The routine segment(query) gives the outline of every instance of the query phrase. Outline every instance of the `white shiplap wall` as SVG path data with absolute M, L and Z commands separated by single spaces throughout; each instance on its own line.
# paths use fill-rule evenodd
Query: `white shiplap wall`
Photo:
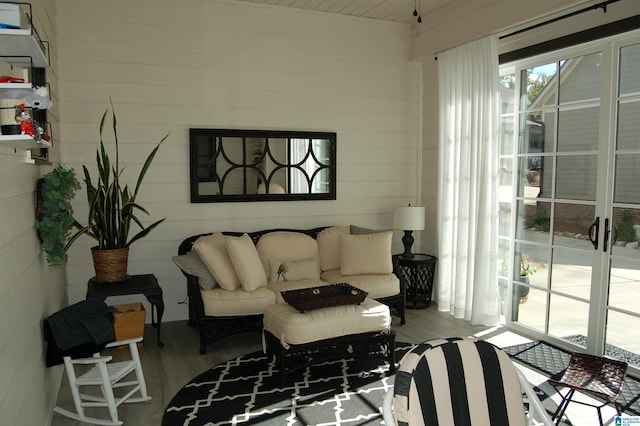
M 94 170 L 99 118 L 112 96 L 118 115 L 122 160 L 132 181 L 148 152 L 165 133 L 171 132 L 145 180 L 140 201 L 151 213 L 150 220 L 166 216 L 167 220 L 145 239 L 132 245 L 129 273 L 155 273 L 164 291 L 166 321 L 187 318 L 184 279 L 171 260 L 180 241 L 191 234 L 215 230 L 249 231 L 275 227 L 305 228 L 323 225 L 351 223 L 380 228 L 391 228 L 393 206 L 417 202 L 418 192 L 419 66 L 409 61 L 410 37 L 409 26 L 243 2 L 207 0 L 170 1 L 166 0 L 59 0 L 59 57 L 62 160 L 80 172 L 82 163 Z M 192 127 L 323 130 L 337 132 L 337 201 L 189 204 L 188 128 Z M 84 238 L 71 248 L 68 266 L 68 288 L 71 301 L 84 298 L 87 279 L 93 275 L 89 251 L 92 241 Z M 84 194 L 79 194 L 73 204 L 80 219 L 86 214 Z M 400 252 L 400 231 L 395 232 L 395 250 Z M 133 300 L 129 297 L 109 299 L 110 303 Z
M 49 166 L 37 166 L 25 163 L 25 151 L 0 146 L 0 366 L 0 425 L 43 425 L 49 423 L 50 409 L 56 398 L 62 373 L 62 367 L 46 368 L 42 321 L 46 317 L 66 305 L 66 277 L 62 268 L 48 268 L 36 236 L 34 203 L 36 182 L 41 175 L 49 170 Z M 46 72 L 51 81 L 51 92 L 55 103 L 57 94 L 55 59 L 56 53 L 55 2 L 51 0 L 32 0 L 35 27 L 43 39 L 50 41 L 52 65 Z M 57 129 L 57 110 L 55 106 L 48 114 L 53 128 Z M 54 143 L 58 142 L 57 131 L 53 131 Z M 58 154 L 53 150 L 51 158 L 55 160 Z

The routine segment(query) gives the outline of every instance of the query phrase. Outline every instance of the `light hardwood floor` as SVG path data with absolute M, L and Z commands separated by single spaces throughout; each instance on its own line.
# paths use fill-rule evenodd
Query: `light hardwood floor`
M 124 424 L 133 426 L 160 425 L 164 410 L 176 392 L 194 377 L 213 366 L 238 356 L 262 349 L 260 333 L 255 332 L 238 334 L 222 339 L 208 347 L 208 351 L 204 356 L 199 353 L 198 333 L 184 321 L 179 322 L 163 323 L 161 327 L 162 339 L 166 345 L 162 348 L 157 347 L 156 330 L 147 325 L 145 329 L 145 340 L 140 353 L 151 402 L 137 404 L 124 404 L 119 409 L 119 415 Z M 427 309 L 407 311 L 407 324 L 400 326 L 398 318 L 394 318 L 393 328 L 397 335 L 397 341 L 414 343 L 438 337 L 482 335 L 498 335 L 500 331 L 492 328 L 471 326 L 469 322 L 453 318 L 447 313 L 438 312 L 436 307 L 433 305 Z M 71 409 L 73 405 L 65 374 L 62 382 L 58 399 L 58 405 Z M 84 424 L 54 413 L 52 420 L 52 426 L 74 426 Z M 102 353 L 120 357 L 125 350 L 113 349 Z

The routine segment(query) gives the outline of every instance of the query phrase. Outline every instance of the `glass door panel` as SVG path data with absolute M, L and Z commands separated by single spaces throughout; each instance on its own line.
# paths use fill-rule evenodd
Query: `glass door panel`
M 626 153 L 623 155 L 617 155 L 615 176 L 614 199 L 614 203 L 638 203 L 640 200 L 640 153 Z M 640 115 L 637 122 L 640 123 Z
M 565 155 L 557 157 L 556 185 L 555 198 L 580 200 L 587 201 L 595 201 L 597 178 L 597 165 L 598 157 L 595 155 Z
M 546 333 L 546 327 L 547 321 L 546 312 L 546 308 L 548 304 L 548 293 L 534 288 L 531 288 L 525 299 L 521 299 L 512 303 L 512 321 L 516 321 L 527 325 L 527 327 L 541 333 Z
M 595 219 L 599 161 L 599 87 L 583 87 L 586 82 L 600 81 L 601 52 L 523 69 L 519 74 L 522 78 L 520 96 L 518 159 L 516 219 L 514 260 L 533 266 L 526 276 L 513 274 L 513 288 L 529 287 L 528 295 L 518 303 L 512 302 L 511 320 L 561 339 L 576 340 L 579 335 L 586 341 L 592 285 L 593 246 L 588 237 L 590 228 Z
M 567 340 L 573 343 L 577 341 L 581 342 L 581 347 L 586 344 L 587 329 L 590 307 L 588 301 L 581 301 L 558 295 L 552 294 L 550 298 L 549 323 L 548 333 L 552 335 L 562 337 L 563 340 Z
M 563 61 L 560 70 L 560 104 L 562 104 L 600 98 L 602 53 L 601 51 L 590 54 L 573 58 Z M 598 120 L 596 116 L 596 124 Z
M 609 308 L 629 312 L 638 312 L 638 300 L 629 295 L 640 294 L 640 264 L 636 261 L 628 259 L 613 259 L 610 274 L 609 299 L 608 304 Z
M 591 257 L 593 249 L 592 243 L 588 239 L 588 230 L 594 221 L 595 213 L 595 205 L 581 204 L 559 203 L 554 203 L 554 228 L 556 231 L 553 238 L 553 242 L 555 246 L 579 249 L 585 251 L 584 256 L 588 258 L 588 262 L 591 263 Z
M 512 186 L 506 185 L 506 173 L 501 186 L 512 191 L 512 222 L 502 219 L 501 226 L 508 223 L 510 239 L 499 233 L 504 242 L 500 247 L 501 253 L 505 253 L 510 272 L 500 274 L 501 286 L 509 289 L 508 318 L 514 326 L 545 334 L 548 339 L 573 349 L 577 346 L 597 355 L 605 355 L 630 361 L 640 368 L 640 254 L 640 44 L 636 35 L 632 44 L 621 36 L 609 39 L 596 46 L 571 48 L 571 57 L 551 56 L 510 65 L 517 92 L 514 112 L 509 115 L 509 138 L 502 148 L 515 146 L 513 155 L 502 152 L 501 164 L 508 168 Z M 523 273 L 523 265 L 532 265 L 528 273 Z
M 583 299 L 589 302 L 590 294 L 592 267 L 592 254 L 593 250 L 586 252 L 560 248 L 553 249 L 553 256 L 551 278 L 551 289 L 555 292 Z
M 615 311 L 609 311 L 607 322 L 607 336 L 604 354 L 613 358 L 621 359 L 637 366 L 637 355 L 640 354 L 640 340 L 638 340 L 638 331 L 640 328 L 640 318 L 636 315 L 631 315 Z M 630 330 L 637 331 L 629 333 Z
M 614 184 L 612 192 L 613 198 L 611 205 L 611 240 L 606 248 L 608 253 L 608 291 L 604 354 L 624 359 L 630 354 L 640 354 L 640 284 L 640 251 L 638 247 L 640 228 L 640 44 L 633 44 L 619 48 L 619 72 L 617 105 L 616 142 L 614 153 Z M 638 358 L 625 359 L 638 367 Z

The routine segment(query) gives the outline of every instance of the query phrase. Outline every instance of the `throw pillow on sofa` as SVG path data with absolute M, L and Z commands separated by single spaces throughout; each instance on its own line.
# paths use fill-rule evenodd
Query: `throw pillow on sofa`
M 317 258 L 312 259 L 288 261 L 273 259 L 269 259 L 271 275 L 268 282 L 285 281 L 310 280 L 320 280 L 320 270 Z
M 350 225 L 350 234 L 355 235 L 371 234 L 375 233 L 379 233 L 389 231 L 387 230 L 381 230 L 368 228 L 355 225 Z
M 392 231 L 385 231 L 385 232 L 357 235 L 340 235 L 340 252 L 341 256 L 340 269 L 342 275 L 381 274 L 391 274 L 393 270 L 391 251 Z
M 212 234 L 198 238 L 193 244 L 193 248 L 207 267 L 220 287 L 225 290 L 234 291 L 240 288 L 240 282 L 230 258 L 227 249 L 227 238 L 220 231 Z
M 341 255 L 340 252 L 341 245 L 340 240 L 340 235 L 347 235 L 350 233 L 350 229 L 348 225 L 343 226 L 336 226 L 324 229 L 318 233 L 317 238 L 320 260 L 320 266 L 322 271 L 336 269 L 340 268 Z
M 229 256 L 241 283 L 242 288 L 247 292 L 251 292 L 267 285 L 267 277 L 264 268 L 252 239 L 246 233 L 240 237 L 232 237 L 227 239 L 227 247 Z
M 216 287 L 217 284 L 214 278 L 195 250 L 193 250 L 183 255 L 175 256 L 172 258 L 175 264 L 183 271 L 188 274 L 198 277 L 199 286 L 204 290 L 210 290 Z

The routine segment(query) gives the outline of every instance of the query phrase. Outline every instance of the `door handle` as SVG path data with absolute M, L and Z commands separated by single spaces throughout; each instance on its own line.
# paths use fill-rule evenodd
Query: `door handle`
M 594 251 L 598 249 L 599 229 L 599 217 L 597 217 L 590 227 L 589 230 L 588 236 L 590 241 L 594 247 Z
M 605 226 L 604 232 L 603 251 L 604 252 L 606 252 L 610 233 L 609 224 L 609 220 L 610 219 L 606 218 L 604 228 Z

